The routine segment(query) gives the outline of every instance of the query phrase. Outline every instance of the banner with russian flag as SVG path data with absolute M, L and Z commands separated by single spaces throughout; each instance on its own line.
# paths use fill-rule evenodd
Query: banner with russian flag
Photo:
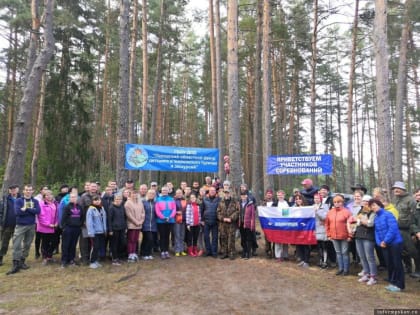
M 313 206 L 297 207 L 293 207 L 285 209 L 281 209 L 274 207 L 259 206 L 258 211 L 260 223 L 267 240 L 274 243 L 295 244 L 309 245 L 317 243 L 315 232 L 315 212 Z

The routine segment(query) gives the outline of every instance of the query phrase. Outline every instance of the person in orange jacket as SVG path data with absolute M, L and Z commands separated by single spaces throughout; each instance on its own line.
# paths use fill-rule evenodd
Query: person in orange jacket
M 344 207 L 344 198 L 340 195 L 336 195 L 333 200 L 333 206 L 326 216 L 325 223 L 326 231 L 328 239 L 332 240 L 336 254 L 338 266 L 339 270 L 337 271 L 336 275 L 341 275 L 345 276 L 349 275 L 349 255 L 348 251 L 349 247 L 348 243 L 350 239 L 350 234 L 348 230 L 347 223 L 348 220 L 352 215 L 350 211 Z

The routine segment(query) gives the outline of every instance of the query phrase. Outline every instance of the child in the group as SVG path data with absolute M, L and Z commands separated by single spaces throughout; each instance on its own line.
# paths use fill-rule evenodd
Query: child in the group
M 92 199 L 92 203 L 89 207 L 86 216 L 86 226 L 91 248 L 90 253 L 90 263 L 89 268 L 95 269 L 103 266 L 98 262 L 99 258 L 99 249 L 105 247 L 105 236 L 107 232 L 107 222 L 106 213 L 104 209 L 101 204 L 101 198 L 99 195 L 95 195 Z
M 326 234 L 325 225 L 325 220 L 329 210 L 329 205 L 322 202 L 322 196 L 317 192 L 314 196 L 315 219 L 316 221 L 316 236 L 319 255 L 319 267 L 323 269 L 328 268 L 327 259 L 328 255 L 327 248 L 327 241 L 328 239 Z
M 79 236 L 81 232 L 81 227 L 84 221 L 82 208 L 77 204 L 78 197 L 77 192 L 71 192 L 69 199 L 69 203 L 62 209 L 61 226 L 63 231 L 62 234 L 62 252 L 61 263 L 63 268 L 69 265 L 75 265 L 76 246 Z
M 125 211 L 123 204 L 122 206 L 123 199 L 122 195 L 123 194 L 119 193 L 114 196 L 114 200 L 108 211 L 109 213 L 108 218 L 108 222 L 110 241 L 110 246 L 112 261 L 112 265 L 121 265 L 121 260 L 125 254 L 126 234 L 127 225 Z
M 240 205 L 239 222 L 239 226 L 241 238 L 241 243 L 243 250 L 241 259 L 249 259 L 252 255 L 253 236 L 253 232 L 255 232 L 255 225 L 256 209 L 254 204 L 252 200 L 248 196 L 247 191 L 242 191 L 240 197 Z
M 187 237 L 188 255 L 196 257 L 198 253 L 197 246 L 198 234 L 199 236 L 201 217 L 200 206 L 197 202 L 197 198 L 195 194 L 191 194 L 190 199 L 187 205 L 186 212 Z

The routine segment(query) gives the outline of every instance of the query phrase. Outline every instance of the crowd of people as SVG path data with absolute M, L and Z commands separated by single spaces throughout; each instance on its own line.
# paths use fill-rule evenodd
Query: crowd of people
M 352 198 L 346 201 L 343 195 L 331 193 L 328 186 L 315 187 L 309 177 L 301 182 L 303 189 L 295 189 L 288 200 L 285 191 L 268 189 L 262 202 L 258 203 L 245 184 L 241 184 L 238 197 L 228 181 L 221 182 L 219 178 L 213 179 L 207 176 L 203 185 L 193 180 L 191 187 L 183 180 L 176 190 L 170 181 L 158 188 L 158 183 L 142 184 L 136 189 L 133 180 L 128 180 L 120 190 L 115 181 L 109 181 L 102 192 L 98 182 L 86 182 L 82 193 L 76 187 L 62 186 L 55 197 L 48 186 L 43 186 L 36 196 L 32 185 L 25 185 L 21 195 L 17 185 L 10 186 L 8 194 L 0 201 L 0 266 L 12 240 L 12 267 L 6 274 L 13 274 L 30 267 L 26 263 L 32 243 L 35 238 L 35 258 L 42 258 L 42 265 L 48 265 L 54 261 L 53 256 L 61 251 L 61 268 L 82 264 L 94 269 L 100 268 L 109 256 L 112 265 L 119 266 L 124 262 L 135 263 L 140 260 L 153 260 L 157 252 L 163 260 L 176 256 L 209 257 L 234 260 L 237 255 L 235 244 L 239 236 L 241 245 L 240 258 L 247 260 L 256 255 L 257 243 L 257 205 L 276 207 L 280 212 L 292 207 L 313 206 L 316 225 L 315 233 L 317 245 L 295 245 L 295 253 L 299 267 L 308 268 L 313 256 L 317 256 L 319 269 L 337 268 L 336 276 L 349 276 L 351 263 L 362 265 L 358 281 L 371 286 L 378 282 L 378 270 L 387 269 L 388 291 L 399 292 L 405 288 L 405 273 L 420 280 L 420 189 L 413 196 L 408 193 L 403 182 L 397 182 L 392 186 L 393 200 L 388 200 L 386 192 L 380 188 L 374 188 L 370 197 L 365 186 L 358 184 L 352 187 Z M 289 260 L 289 250 L 293 244 L 273 243 L 265 239 L 265 254 L 279 263 Z M 315 248 L 318 254 L 310 256 Z

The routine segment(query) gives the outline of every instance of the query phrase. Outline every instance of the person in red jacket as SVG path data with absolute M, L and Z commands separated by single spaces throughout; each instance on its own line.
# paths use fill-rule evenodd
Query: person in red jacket
M 326 231 L 328 239 L 332 240 L 337 257 L 338 267 L 339 270 L 337 271 L 336 275 L 341 275 L 345 276 L 349 275 L 349 262 L 348 243 L 350 236 L 347 226 L 347 221 L 352 215 L 350 211 L 344 207 L 344 198 L 340 195 L 336 195 L 333 200 L 333 206 L 327 215 L 325 222 Z

